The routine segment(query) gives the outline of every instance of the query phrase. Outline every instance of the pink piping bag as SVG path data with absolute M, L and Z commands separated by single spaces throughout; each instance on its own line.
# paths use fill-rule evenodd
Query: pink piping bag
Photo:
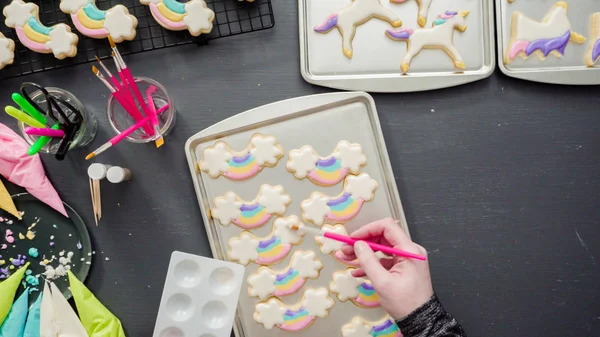
M 0 174 L 11 182 L 27 189 L 28 192 L 41 201 L 45 203 L 67 217 L 68 216 L 61 199 L 56 191 L 46 176 L 41 160 L 38 154 L 30 156 L 27 153 L 29 146 L 20 136 L 5 125 L 0 122 Z

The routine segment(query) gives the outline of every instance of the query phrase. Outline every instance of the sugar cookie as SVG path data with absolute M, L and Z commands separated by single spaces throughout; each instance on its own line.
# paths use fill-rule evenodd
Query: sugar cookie
M 342 327 L 342 336 L 345 337 L 402 337 L 402 334 L 392 318 L 388 316 L 381 320 L 376 322 L 367 321 L 360 317 L 356 317 L 349 323 Z
M 4 66 L 12 64 L 14 60 L 14 51 L 15 45 L 13 40 L 5 37 L 1 32 L 0 35 L 0 69 L 4 68 Z
M 191 0 L 185 3 L 180 2 L 176 0 L 140 0 L 141 3 L 149 6 L 152 15 L 159 24 L 166 29 L 176 31 L 187 29 L 192 36 L 198 36 L 202 34 L 207 34 L 211 32 L 213 27 L 213 23 L 215 16 L 214 12 L 209 8 L 204 0 Z
M 563 1 L 559 1 L 547 13 L 542 22 L 538 22 L 528 17 L 521 12 L 515 11 L 512 16 L 510 37 L 507 46 L 504 57 L 504 64 L 511 64 L 518 54 L 525 60 L 535 52 L 540 60 L 545 60 L 551 53 L 557 57 L 562 57 L 570 40 L 581 45 L 586 39 L 581 35 L 572 31 L 570 21 L 568 17 L 568 7 L 567 3 Z
M 353 277 L 351 273 L 354 269 L 350 268 L 344 271 L 340 271 L 333 273 L 333 280 L 330 284 L 330 288 L 331 292 L 336 294 L 339 300 L 343 302 L 349 300 L 356 305 L 365 308 L 375 308 L 380 306 L 379 298 L 373 287 L 371 282 L 362 278 Z
M 232 151 L 228 144 L 222 141 L 218 141 L 215 145 L 207 147 L 200 154 L 200 149 L 197 149 L 196 154 L 198 158 L 202 158 L 199 165 L 199 169 L 213 178 L 217 178 L 222 175 L 231 180 L 242 180 L 250 178 L 256 175 L 265 167 L 274 167 L 283 155 L 283 149 L 275 137 L 271 136 L 265 136 L 261 134 L 256 134 L 251 137 L 249 145 L 242 151 L 238 152 Z
M 425 27 L 427 20 L 429 9 L 433 0 L 416 0 L 418 7 L 418 23 L 421 27 Z M 409 0 L 390 0 L 391 2 L 396 3 L 405 3 Z
M 374 193 L 379 184 L 366 173 L 362 173 L 357 176 L 351 175 L 345 178 L 343 192 L 339 195 L 335 197 L 328 197 L 319 192 L 313 192 L 310 197 L 301 203 L 301 208 L 303 212 L 302 216 L 304 220 L 320 226 L 327 220 L 335 222 L 344 222 L 349 220 L 356 216 L 362 207 L 363 203 L 373 199 Z
M 292 256 L 289 266 L 283 270 L 275 271 L 267 267 L 261 267 L 253 274 L 248 277 L 247 281 L 249 285 L 249 295 L 263 300 L 271 296 L 281 297 L 295 293 L 305 284 L 306 280 L 310 278 L 314 279 L 318 277 L 323 265 L 314 252 L 310 251 L 296 251 Z
M 314 31 L 320 33 L 329 33 L 333 28 L 337 28 L 342 37 L 342 51 L 347 58 L 352 58 L 353 52 L 352 42 L 356 32 L 356 28 L 361 25 L 374 18 L 380 19 L 389 23 L 394 27 L 400 27 L 402 24 L 398 15 L 391 10 L 385 7 L 381 3 L 382 0 L 355 0 L 335 14 L 329 15 L 323 23 L 314 27 Z
M 251 261 L 258 264 L 267 265 L 277 263 L 286 257 L 290 251 L 292 246 L 301 243 L 304 232 L 290 229 L 292 225 L 303 226 L 297 216 L 292 215 L 287 217 L 279 217 L 274 220 L 272 233 L 267 238 L 259 238 L 246 231 L 242 232 L 239 237 L 234 237 L 229 240 L 229 249 L 228 256 L 230 260 L 238 262 L 241 264 L 246 265 Z
M 354 174 L 358 174 L 362 166 L 366 165 L 367 160 L 360 144 L 352 144 L 346 141 L 340 141 L 337 145 L 332 154 L 326 157 L 319 157 L 315 150 L 310 146 L 306 145 L 299 149 L 290 150 L 289 159 L 286 165 L 287 170 L 294 174 L 295 178 L 300 179 L 308 178 L 312 182 L 321 186 L 332 186 L 343 180 L 349 173 Z
M 300 302 L 294 305 L 289 306 L 274 298 L 269 299 L 267 302 L 257 303 L 254 315 L 254 320 L 264 326 L 264 328 L 269 330 L 276 326 L 280 329 L 286 331 L 298 331 L 308 327 L 319 317 L 323 318 L 328 315 L 329 311 L 334 304 L 334 300 L 330 298 L 326 288 L 306 289 Z
M 588 67 L 593 67 L 600 58 L 600 12 L 599 12 L 592 15 L 591 24 L 591 39 L 589 49 L 586 55 L 586 63 Z
M 285 191 L 281 185 L 272 186 L 266 184 L 261 186 L 260 190 L 256 198 L 251 202 L 244 202 L 233 192 L 228 192 L 223 196 L 214 199 L 214 208 L 211 209 L 211 216 L 219 220 L 222 225 L 226 226 L 232 223 L 243 229 L 254 229 L 263 226 L 274 214 L 283 215 L 291 201 L 290 195 L 284 193 Z
M 12 2 L 3 9 L 3 13 L 6 18 L 5 23 L 9 28 L 14 28 L 21 43 L 29 49 L 39 53 L 53 53 L 56 58 L 61 59 L 68 57 L 75 57 L 77 50 L 78 36 L 72 33 L 69 26 L 61 23 L 48 27 L 44 26 L 39 20 L 39 10 L 38 6 L 32 3 L 26 3 L 21 0 L 12 0 Z
M 315 240 L 321 252 L 326 255 L 330 254 L 339 262 L 347 266 L 354 267 L 360 267 L 358 260 L 348 261 L 344 260 L 341 256 L 344 254 L 340 250 L 344 244 L 339 241 L 330 239 L 323 236 L 314 236 Z M 348 234 L 344 226 L 340 224 L 332 225 L 326 224 L 321 227 L 321 231 L 329 231 L 338 234 L 342 235 L 347 236 Z M 376 256 L 381 259 L 386 257 L 385 253 L 379 252 L 375 252 Z
M 453 38 L 455 29 L 463 32 L 467 29 L 465 17 L 469 14 L 469 10 L 460 13 L 447 10 L 444 14 L 438 15 L 431 28 L 415 30 L 410 29 L 392 30 L 387 30 L 386 35 L 390 38 L 397 41 L 407 41 L 408 49 L 401 65 L 401 69 L 404 74 L 408 72 L 412 60 L 424 49 L 441 49 L 452 59 L 454 66 L 458 69 L 465 69 L 465 64 L 461 55 L 454 45 Z
M 95 0 L 61 0 L 59 8 L 65 13 L 70 15 L 74 25 L 79 32 L 89 37 L 98 39 L 105 38 L 109 36 L 117 43 L 126 40 L 133 40 L 136 35 L 136 29 L 138 22 L 135 16 L 131 15 L 126 7 L 122 5 L 117 5 L 107 10 L 100 10 L 95 4 Z

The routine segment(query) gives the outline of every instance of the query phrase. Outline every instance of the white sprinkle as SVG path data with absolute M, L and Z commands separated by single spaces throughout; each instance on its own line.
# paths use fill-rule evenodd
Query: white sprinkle
M 89 265 L 92 263 L 89 261 L 87 261 L 86 264 Z
M 107 261 L 111 260 L 107 257 L 104 259 Z
M 54 239 L 54 235 L 51 235 L 50 238 L 50 240 L 53 240 Z

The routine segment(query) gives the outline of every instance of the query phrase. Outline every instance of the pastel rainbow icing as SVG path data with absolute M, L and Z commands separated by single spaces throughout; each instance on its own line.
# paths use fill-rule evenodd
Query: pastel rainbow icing
M 175 0 L 164 0 L 157 4 L 151 1 L 149 5 L 152 13 L 155 18 L 163 23 L 176 29 L 184 29 L 187 27 L 183 20 L 186 14 L 185 3 L 181 3 Z
M 359 285 L 358 289 L 359 295 L 354 301 L 364 307 L 371 308 L 379 307 L 380 303 L 378 297 L 378 296 L 373 287 L 371 283 L 364 282 Z
M 285 323 L 277 326 L 283 330 L 290 331 L 298 331 L 307 327 L 317 318 L 315 316 L 311 316 L 308 311 L 303 307 L 301 307 L 297 310 L 292 310 L 288 309 L 284 315 L 284 319 Z
M 257 164 L 255 159 L 249 151 L 243 156 L 235 156 L 230 159 L 228 163 L 228 171 L 223 175 L 230 179 L 235 180 L 243 180 L 251 177 L 255 175 L 263 169 Z
M 357 215 L 361 208 L 365 200 L 359 199 L 354 199 L 350 193 L 343 193 L 340 197 L 331 200 L 327 202 L 328 207 L 329 205 L 330 211 L 326 215 L 326 219 L 333 221 L 346 221 L 352 218 Z
M 257 250 L 259 257 L 257 261 L 260 264 L 264 265 L 271 264 L 275 262 L 279 261 L 284 258 L 288 254 L 291 249 L 291 244 L 282 244 L 280 238 L 276 236 L 272 236 L 270 239 L 264 240 L 259 242 Z
M 51 52 L 51 48 L 45 44 L 51 40 L 50 33 L 53 29 L 53 27 L 48 27 L 42 24 L 38 19 L 38 18 L 32 15 L 28 20 L 23 27 L 17 26 L 15 28 L 17 35 L 19 39 L 24 45 L 30 49 L 38 51 L 38 52 L 47 53 Z
M 403 337 L 397 325 L 389 319 L 386 319 L 383 323 L 378 325 L 374 325 L 371 329 L 371 337 Z
M 308 176 L 310 180 L 318 184 L 328 186 L 337 184 L 345 178 L 349 171 L 345 168 L 342 168 L 340 160 L 335 158 L 336 157 L 332 156 L 326 159 L 319 159 L 317 162 L 316 168 L 308 173 Z
M 259 227 L 265 224 L 270 219 L 272 215 L 268 213 L 264 206 L 263 206 L 258 203 L 252 204 L 243 204 L 240 208 L 241 213 L 240 216 L 233 220 L 233 223 L 242 228 L 246 229 L 250 229 Z
M 515 42 L 512 46 L 509 53 L 509 58 L 514 59 L 519 53 L 524 52 L 527 57 L 537 51 L 541 51 L 545 58 L 553 51 L 556 51 L 563 55 L 571 37 L 571 30 L 567 30 L 565 33 L 558 37 L 546 39 L 540 39 L 532 41 L 520 40 Z
M 273 294 L 278 297 L 287 295 L 292 294 L 299 290 L 305 283 L 305 279 L 300 276 L 298 271 L 293 268 L 289 268 L 286 272 L 282 274 L 277 274 L 275 282 L 275 290 Z
M 78 31 L 87 36 L 95 38 L 103 38 L 109 35 L 109 32 L 104 27 L 104 21 L 106 17 L 106 11 L 98 9 L 93 1 L 89 0 L 88 4 L 79 9 L 76 14 L 71 14 L 71 18 Z
M 595 43 L 592 49 L 592 58 L 593 62 L 597 62 L 598 58 L 600 58 L 600 37 Z

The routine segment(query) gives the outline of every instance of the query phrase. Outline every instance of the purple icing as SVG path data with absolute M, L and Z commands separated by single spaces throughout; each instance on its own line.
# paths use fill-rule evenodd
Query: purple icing
M 276 280 L 277 281 L 281 281 L 290 275 L 295 271 L 293 270 L 295 269 L 291 268 L 285 273 L 280 275 L 277 275 Z
M 376 326 L 372 328 L 372 332 L 376 332 L 381 331 L 385 329 L 386 329 L 392 325 L 392 322 L 389 320 L 385 320 L 387 321 L 378 326 Z
M 337 160 L 335 157 L 331 156 L 330 158 L 324 159 L 320 159 L 317 161 L 317 165 L 323 167 L 327 167 L 332 165 L 335 164 L 336 160 Z
M 260 206 L 258 203 L 256 204 L 249 205 L 243 204 L 240 208 L 240 210 L 243 211 L 250 211 L 254 210 Z
M 349 193 L 345 193 L 339 198 L 334 200 L 328 201 L 327 205 L 330 206 L 334 206 L 338 205 L 347 201 L 350 196 L 350 194 Z
M 241 157 L 234 156 L 232 159 L 233 162 L 238 163 L 244 163 L 251 155 L 250 152 L 246 153 L 247 154 Z
M 360 286 L 363 286 L 361 287 L 367 290 L 374 290 L 373 286 L 371 284 L 367 283 L 364 283 Z
M 569 29 L 566 33 L 559 37 L 550 39 L 542 39 L 536 40 L 532 42 L 527 46 L 526 51 L 526 55 L 529 56 L 537 50 L 541 50 L 544 56 L 548 56 L 551 52 L 555 50 L 559 52 L 563 55 L 566 47 L 570 39 L 571 33 Z
M 315 27 L 314 30 L 317 32 L 326 32 L 330 30 L 336 26 L 337 24 L 338 17 L 337 13 L 328 16 L 326 20 L 326 21 L 320 25 Z
M 445 14 L 449 16 L 454 16 L 458 14 L 458 12 L 452 11 L 446 11 Z
M 274 236 L 269 239 L 264 241 L 259 242 L 258 248 L 264 248 L 262 249 L 266 248 L 275 241 L 276 241 L 277 237 Z
M 598 39 L 595 44 L 592 50 L 592 61 L 595 62 L 600 56 L 600 39 Z
M 399 30 L 387 30 L 388 35 L 393 38 L 396 39 L 409 39 L 412 34 L 413 34 L 413 30 L 409 29 L 403 29 Z

